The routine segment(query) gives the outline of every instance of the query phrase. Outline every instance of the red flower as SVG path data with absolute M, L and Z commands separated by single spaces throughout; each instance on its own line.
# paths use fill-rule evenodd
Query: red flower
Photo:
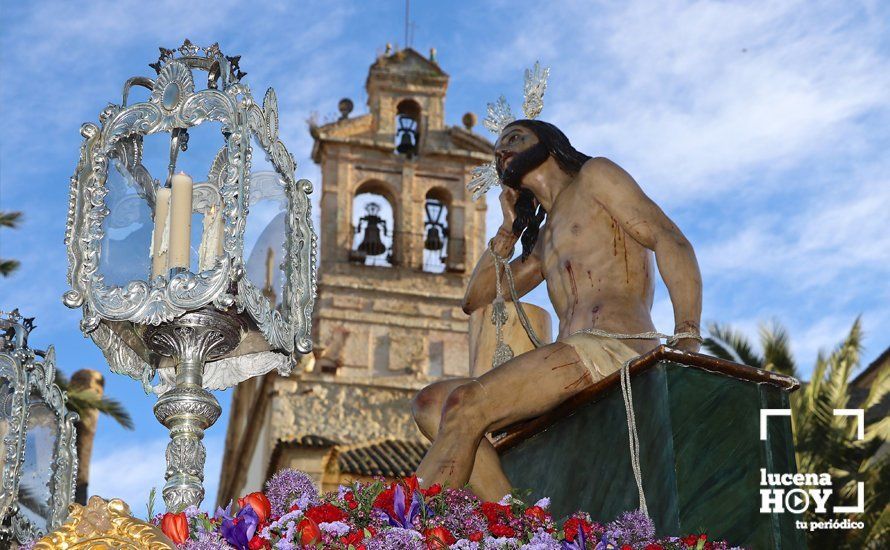
M 629 545 L 626 544 L 621 547 L 621 550 L 633 550 L 633 548 Z
M 512 510 L 509 506 L 491 502 L 483 502 L 479 511 L 486 517 L 486 519 L 489 524 L 497 523 L 501 520 L 508 520 L 513 518 Z
M 514 529 L 508 526 L 498 523 L 490 525 L 489 529 L 492 534 L 496 537 L 514 537 L 516 533 Z
M 586 538 L 589 539 L 593 536 L 593 528 L 591 524 L 581 518 L 573 517 L 567 520 L 564 525 L 565 541 L 573 542 L 578 535 L 579 529 L 583 529 Z
M 441 493 L 442 488 L 440 484 L 435 484 L 426 489 L 420 489 L 421 493 L 426 497 L 431 498 Z
M 484 536 L 484 533 L 480 531 L 476 531 L 476 532 L 471 533 L 468 537 L 469 540 L 473 542 L 478 542 L 482 540 Z
M 271 550 L 272 547 L 270 542 L 268 540 L 264 539 L 257 535 L 256 535 L 249 541 L 248 546 L 249 550 Z
M 356 547 L 365 537 L 365 531 L 362 529 L 358 529 L 360 530 L 353 531 L 345 536 L 341 537 L 340 541 L 347 547 L 351 545 Z
M 348 515 L 341 509 L 329 503 L 325 503 L 317 506 L 311 507 L 305 511 L 305 516 L 311 519 L 316 523 L 328 523 L 336 521 L 341 521 L 348 518 Z
M 163 533 L 174 542 L 178 544 L 184 543 L 189 537 L 189 530 L 188 521 L 184 512 L 175 514 L 171 513 L 165 513 L 162 518 L 160 526 Z
M 538 521 L 543 522 L 549 519 L 549 514 L 542 508 L 538 506 L 531 506 L 525 510 L 524 515 L 530 518 L 532 518 Z
M 646 550 L 664 550 L 664 548 L 662 545 L 655 543 L 650 543 L 643 549 Z
M 411 476 L 403 479 L 403 484 L 408 490 L 409 494 L 413 494 L 413 492 L 419 490 L 419 483 L 415 474 Z
M 300 544 L 304 546 L 311 546 L 316 544 L 321 541 L 322 534 L 318 526 L 309 516 L 300 521 L 297 527 L 300 534 Z
M 455 543 L 456 539 L 449 530 L 442 526 L 438 526 L 438 527 L 427 529 L 424 534 L 428 549 L 433 550 L 440 550 L 447 549 L 450 545 Z
M 261 492 L 255 492 L 249 494 L 242 498 L 237 499 L 239 507 L 244 508 L 249 504 L 258 517 L 260 523 L 267 521 L 271 515 L 271 504 L 268 498 Z

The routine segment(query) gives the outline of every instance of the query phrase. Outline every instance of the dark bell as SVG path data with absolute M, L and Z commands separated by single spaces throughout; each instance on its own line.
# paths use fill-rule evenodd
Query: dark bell
M 358 251 L 362 252 L 368 256 L 378 256 L 386 251 L 386 246 L 381 242 L 379 229 L 377 225 L 368 224 L 365 228 L 363 239 L 357 248 Z
M 432 251 L 438 251 L 442 249 L 444 244 L 439 229 L 436 227 L 428 227 L 427 234 L 424 243 L 424 249 Z
M 404 131 L 401 135 L 400 143 L 397 147 L 397 152 L 401 154 L 406 154 L 415 152 L 415 148 L 410 132 Z

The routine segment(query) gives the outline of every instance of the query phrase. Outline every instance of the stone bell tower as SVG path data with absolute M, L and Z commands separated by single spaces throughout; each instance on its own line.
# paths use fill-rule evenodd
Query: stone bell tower
M 338 482 L 375 476 L 394 477 L 412 474 L 427 447 L 410 415 L 410 402 L 416 391 L 438 378 L 469 375 L 468 319 L 460 307 L 470 272 L 484 249 L 485 202 L 473 203 L 466 188 L 473 168 L 491 160 L 493 144 L 471 130 L 476 117 L 464 114 L 462 126 L 447 126 L 443 109 L 449 79 L 431 55 L 428 59 L 410 48 L 393 53 L 389 49 L 372 64 L 367 79 L 368 113 L 354 116 L 352 100 L 340 100 L 340 120 L 309 127 L 314 140 L 312 155 L 322 172 L 319 283 L 313 322 L 315 353 L 288 379 L 272 374 L 240 384 L 233 396 L 218 498 L 221 503 L 261 488 L 266 479 L 283 467 L 298 468 L 312 475 L 324 490 L 336 489 Z
M 369 113 L 350 117 L 351 101 L 341 101 L 341 119 L 313 129 L 313 160 L 321 165 L 321 252 L 319 295 L 315 317 L 316 343 L 320 348 L 319 369 L 343 378 L 359 377 L 378 380 L 426 381 L 443 376 L 467 374 L 467 316 L 459 309 L 471 268 L 484 249 L 485 202 L 473 203 L 466 188 L 472 169 L 491 157 L 491 144 L 467 128 L 446 126 L 444 108 L 448 79 L 433 57 L 427 59 L 411 49 L 381 55 L 371 67 L 366 82 Z

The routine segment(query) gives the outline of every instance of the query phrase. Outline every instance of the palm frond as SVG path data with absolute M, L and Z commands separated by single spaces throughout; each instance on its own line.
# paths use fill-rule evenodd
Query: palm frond
M 728 347 L 723 343 L 711 337 L 705 337 L 702 344 L 706 351 L 715 357 L 729 361 L 736 361 L 736 357 Z
M 134 425 L 131 417 L 122 404 L 118 401 L 109 397 L 101 396 L 90 390 L 68 390 L 68 408 L 82 415 L 91 410 L 95 410 L 102 414 L 109 416 L 123 427 L 130 430 L 134 429 Z
M 750 342 L 745 335 L 738 331 L 734 330 L 730 327 L 721 325 L 717 323 L 710 323 L 708 326 L 708 331 L 710 338 L 722 342 L 735 356 L 734 360 L 753 367 L 760 368 L 764 368 L 764 360 L 754 350 Z
M 16 228 L 21 220 L 22 216 L 22 212 L 12 211 L 0 211 L 0 227 Z
M 0 275 L 7 276 L 11 274 L 15 271 L 20 267 L 20 262 L 17 260 L 8 260 L 0 259 Z
M 759 330 L 765 369 L 777 372 L 789 376 L 798 377 L 797 367 L 790 349 L 790 338 L 786 329 L 775 320 L 769 324 L 762 324 Z

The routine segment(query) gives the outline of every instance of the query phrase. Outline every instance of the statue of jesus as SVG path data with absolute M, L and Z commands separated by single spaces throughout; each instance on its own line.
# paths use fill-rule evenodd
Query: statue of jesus
M 602 331 L 615 334 L 640 334 L 656 330 L 650 316 L 655 286 L 655 263 L 668 289 L 674 312 L 676 334 L 690 335 L 671 343 L 676 348 L 694 353 L 700 347 L 701 278 L 693 248 L 680 230 L 646 194 L 628 173 L 607 158 L 592 158 L 576 150 L 557 126 L 539 120 L 521 119 L 506 125 L 495 143 L 495 163 L 502 186 L 500 198 L 504 222 L 477 264 L 468 285 L 463 306 L 467 314 L 484 307 L 495 300 L 495 255 L 508 259 L 521 239 L 522 253 L 509 264 L 519 298 L 544 282 L 559 322 L 559 333 L 555 342 L 517 356 L 476 378 L 449 379 L 427 386 L 414 398 L 413 413 L 420 430 L 434 443 L 416 471 L 424 486 L 442 483 L 456 488 L 468 483 L 480 498 L 497 501 L 511 490 L 497 453 L 485 434 L 542 414 L 617 370 L 627 360 L 657 347 L 658 339 L 619 339 L 602 336 Z

